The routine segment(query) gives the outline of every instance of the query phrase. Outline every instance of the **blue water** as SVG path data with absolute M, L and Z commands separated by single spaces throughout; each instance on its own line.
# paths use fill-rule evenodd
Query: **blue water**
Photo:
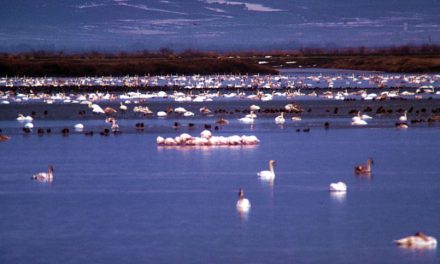
M 260 145 L 253 147 L 183 148 L 161 148 L 156 146 L 155 139 L 158 135 L 173 136 L 186 131 L 161 131 L 158 123 L 159 129 L 144 133 L 127 133 L 108 137 L 73 134 L 66 137 L 56 134 L 42 136 L 14 134 L 11 140 L 0 144 L 0 263 L 301 263 L 439 263 L 440 258 L 437 250 L 412 250 L 394 246 L 393 240 L 421 231 L 440 239 L 440 165 L 438 153 L 440 146 L 440 127 L 412 127 L 405 131 L 388 128 L 334 129 L 312 128 L 310 133 L 296 133 L 292 127 L 256 126 L 252 129 L 245 125 L 232 125 L 214 133 L 219 135 L 242 134 L 255 134 L 261 141 Z M 276 159 L 276 178 L 273 186 L 258 179 L 256 173 L 267 168 L 268 159 Z M 353 175 L 353 165 L 364 162 L 368 157 L 374 157 L 373 177 L 358 177 Z M 239 187 L 244 188 L 245 195 L 253 204 L 248 215 L 240 215 L 235 207 Z M 35 173 L 46 170 L 48 164 L 54 165 L 55 178 L 52 184 L 34 182 L 29 178 Z M 327 191 L 329 183 L 343 180 L 349 187 L 346 196 L 334 196 Z M 0 126 L 10 130 L 11 121 L 1 121 Z M 193 135 L 201 131 L 194 129 Z

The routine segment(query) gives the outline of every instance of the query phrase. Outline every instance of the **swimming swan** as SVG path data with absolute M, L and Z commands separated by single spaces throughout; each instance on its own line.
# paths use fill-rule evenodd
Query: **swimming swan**
M 427 235 L 421 232 L 417 232 L 416 234 L 412 236 L 408 236 L 394 241 L 397 245 L 406 247 L 421 248 L 434 248 L 437 246 L 437 242 L 436 238 Z
M 41 182 L 52 182 L 53 180 L 53 167 L 51 164 L 48 169 L 48 172 L 41 172 L 32 176 L 32 179 Z
M 89 102 L 88 105 L 89 108 L 92 109 L 92 112 L 98 114 L 105 114 L 104 110 L 98 105 L 96 104 L 91 103 L 93 102 Z
M 128 109 L 128 107 L 121 102 L 120 103 L 120 108 L 119 106 L 120 110 L 125 111 L 129 110 Z
M 238 211 L 242 212 L 246 212 L 250 210 L 251 206 L 250 201 L 246 198 L 244 198 L 244 193 L 242 188 L 240 188 L 238 194 L 239 198 L 236 204 L 236 207 Z
M 254 122 L 253 111 L 251 111 L 250 114 L 250 116 L 248 116 L 238 119 L 240 122 L 247 124 L 253 124 Z
M 404 115 L 403 115 L 399 117 L 399 121 L 404 122 L 408 121 L 407 120 L 407 112 L 405 109 Z
M 371 167 L 372 163 L 374 166 L 374 160 L 373 162 L 372 158 L 369 158 L 366 163 L 367 164 L 356 165 L 354 169 L 354 173 L 357 175 L 362 174 L 366 174 L 371 173 Z
M 77 131 L 82 131 L 84 129 L 84 125 L 81 123 L 76 124 L 74 125 L 74 129 Z
M 25 116 L 22 114 L 18 114 L 18 117 L 15 119 L 18 121 L 33 121 L 33 118 L 30 116 Z
M 284 112 L 281 112 L 281 114 L 275 118 L 275 123 L 278 124 L 283 124 L 285 123 Z
M 338 183 L 331 183 L 329 186 L 329 190 L 333 192 L 345 192 L 347 191 L 347 187 L 345 183 L 341 182 L 336 182 Z
M 352 120 L 351 125 L 356 125 L 361 126 L 369 124 L 364 120 L 357 116 L 353 117 Z
M 275 177 L 274 166 L 275 162 L 274 160 L 270 160 L 269 163 L 269 170 L 266 170 L 258 172 L 257 174 L 261 179 L 266 180 L 273 180 Z

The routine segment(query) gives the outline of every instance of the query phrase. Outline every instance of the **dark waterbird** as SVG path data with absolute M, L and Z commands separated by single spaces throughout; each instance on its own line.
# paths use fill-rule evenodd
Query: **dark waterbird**
M 136 130 L 140 131 L 144 130 L 144 123 L 140 122 L 141 123 L 136 123 L 135 126 Z
M 63 128 L 61 131 L 62 135 L 64 136 L 68 136 L 70 132 L 69 128 Z
M 103 136 L 109 136 L 110 130 L 107 128 L 104 129 L 104 130 L 100 132 L 100 135 Z

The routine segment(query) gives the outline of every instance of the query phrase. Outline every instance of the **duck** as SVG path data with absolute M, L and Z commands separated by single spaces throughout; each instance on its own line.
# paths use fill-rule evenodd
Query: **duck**
M 436 238 L 427 235 L 422 232 L 418 232 L 412 236 L 408 236 L 394 241 L 397 245 L 406 247 L 421 248 L 434 248 L 437 246 L 437 242 Z
M 251 205 L 250 201 L 246 198 L 244 196 L 244 192 L 242 188 L 239 189 L 238 197 L 239 197 L 237 202 L 236 205 L 237 210 L 241 212 L 247 212 L 250 210 L 251 206 Z
M 111 107 L 107 107 L 104 109 L 104 113 L 108 115 L 118 112 L 113 108 Z
M 346 192 L 347 190 L 347 185 L 343 182 L 340 181 L 336 183 L 331 183 L 329 186 L 329 191 L 336 192 Z
M 229 121 L 223 118 L 219 118 L 221 119 L 216 120 L 216 124 L 222 125 L 226 125 L 229 124 Z
M 211 110 L 206 107 L 203 107 L 199 109 L 200 113 L 205 114 L 210 114 L 211 112 Z
M 53 166 L 51 165 L 49 165 L 48 170 L 48 172 L 41 172 L 32 176 L 32 179 L 41 182 L 52 182 L 53 180 Z
M 372 163 L 374 166 L 374 162 L 372 158 L 369 158 L 365 164 L 356 165 L 354 168 L 354 172 L 356 175 L 363 174 L 367 174 L 371 173 L 371 167 Z
M 10 139 L 10 137 L 6 135 L 0 134 L 0 143 L 2 141 L 6 141 Z
M 281 114 L 275 118 L 275 123 L 278 124 L 283 124 L 285 123 L 284 112 L 281 112 Z
M 406 122 L 407 120 L 407 110 L 405 110 L 404 113 L 404 115 L 400 116 L 399 119 L 400 122 Z
M 269 170 L 266 170 L 258 172 L 257 175 L 263 180 L 273 180 L 275 177 L 274 166 L 275 162 L 274 160 L 270 160 L 269 163 Z

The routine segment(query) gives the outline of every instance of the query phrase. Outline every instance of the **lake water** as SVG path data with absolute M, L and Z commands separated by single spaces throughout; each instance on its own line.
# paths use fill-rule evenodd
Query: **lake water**
M 178 119 L 148 120 L 148 130 L 142 133 L 131 131 L 118 135 L 88 137 L 76 132 L 64 137 L 57 132 L 45 136 L 23 135 L 16 120 L 0 120 L 0 128 L 12 136 L 11 140 L 0 143 L 0 263 L 326 263 L 439 263 L 439 252 L 434 249 L 417 250 L 397 247 L 393 240 L 421 231 L 440 239 L 440 127 L 424 125 L 402 130 L 395 129 L 391 120 L 378 120 L 375 126 L 358 128 L 343 125 L 325 130 L 322 117 L 317 116 L 294 126 L 291 121 L 283 127 L 275 125 L 272 118 L 262 118 L 252 127 L 234 122 L 212 133 L 219 135 L 254 134 L 262 143 L 253 147 L 177 148 L 156 147 L 156 136 L 175 136 L 189 130 L 183 127 L 176 131 L 169 127 Z M 353 165 L 364 162 L 371 156 L 375 162 L 372 177 L 353 176 Z M 273 185 L 258 180 L 256 172 L 267 169 L 270 158 L 276 160 L 276 178 Z M 247 215 L 238 214 L 235 207 L 239 187 L 244 188 L 245 195 L 253 206 Z M 52 184 L 34 182 L 30 178 L 35 173 L 46 170 L 49 164 L 54 165 L 55 177 Z M 51 119 L 36 122 L 39 126 L 58 128 L 72 125 L 80 120 Z M 346 195 L 336 196 L 328 192 L 328 184 L 342 180 L 349 186 Z M 81 122 L 95 129 L 106 126 L 102 120 L 90 119 Z M 121 127 L 131 127 L 138 119 L 119 120 Z M 331 121 L 347 125 L 350 118 L 341 118 Z M 295 131 L 306 126 L 313 128 L 309 133 Z M 189 132 L 196 136 L 201 130 L 200 126 Z M 206 119 L 195 119 L 196 124 L 205 123 Z

